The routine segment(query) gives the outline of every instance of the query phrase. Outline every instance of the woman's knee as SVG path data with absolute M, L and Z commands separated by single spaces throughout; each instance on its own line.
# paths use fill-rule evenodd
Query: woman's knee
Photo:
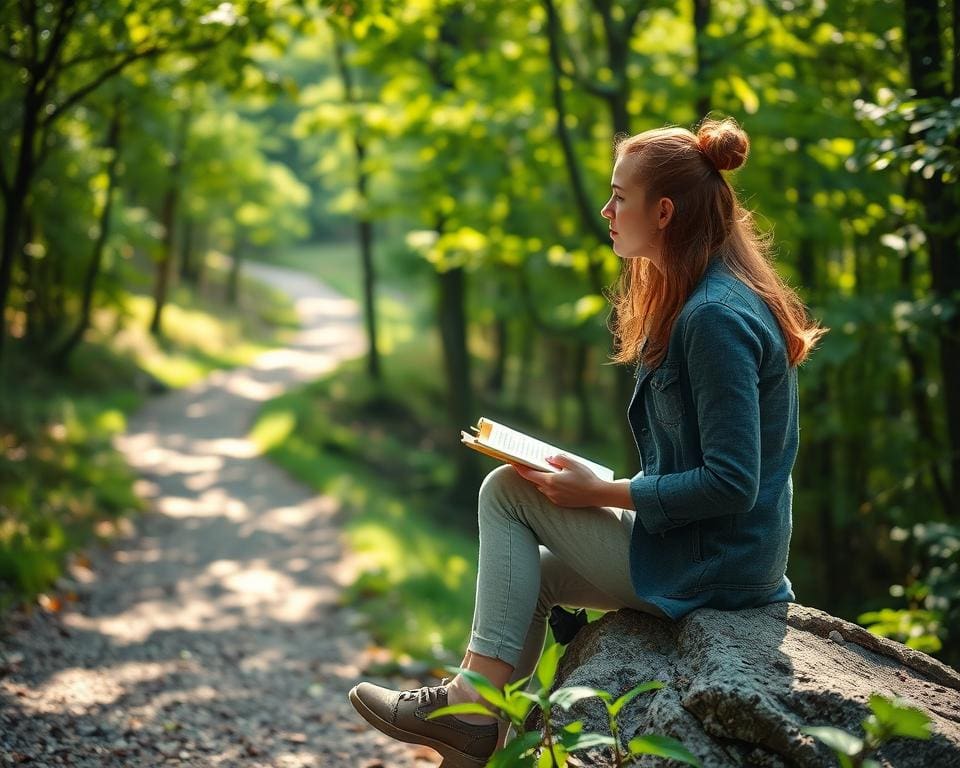
M 497 503 L 516 495 L 515 491 L 519 487 L 518 483 L 525 482 L 511 465 L 500 465 L 486 475 L 479 488 L 479 511 L 497 507 Z

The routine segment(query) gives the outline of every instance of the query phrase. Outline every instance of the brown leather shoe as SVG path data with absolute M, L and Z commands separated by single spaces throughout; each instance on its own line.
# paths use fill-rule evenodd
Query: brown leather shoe
M 443 756 L 442 768 L 482 768 L 496 749 L 498 724 L 474 725 L 449 715 L 430 720 L 425 719 L 430 712 L 447 705 L 446 678 L 440 685 L 405 691 L 394 691 L 365 682 L 359 683 L 348 693 L 351 703 L 361 716 L 374 727 L 391 737 L 404 742 L 429 746 Z

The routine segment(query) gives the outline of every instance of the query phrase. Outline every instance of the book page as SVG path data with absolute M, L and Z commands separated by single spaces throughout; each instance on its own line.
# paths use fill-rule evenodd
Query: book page
M 486 444 L 504 453 L 522 458 L 531 463 L 543 467 L 545 471 L 558 471 L 546 462 L 546 457 L 561 452 L 557 448 L 505 426 L 484 420 L 479 438 Z M 482 428 L 489 425 L 489 430 Z
M 614 476 L 613 470 L 574 454 L 487 419 L 480 419 L 478 440 L 503 453 L 521 458 L 529 463 L 542 467 L 544 471 L 551 471 L 555 472 L 559 470 L 546 462 L 546 457 L 562 453 L 588 466 L 593 473 L 605 480 L 612 480 Z

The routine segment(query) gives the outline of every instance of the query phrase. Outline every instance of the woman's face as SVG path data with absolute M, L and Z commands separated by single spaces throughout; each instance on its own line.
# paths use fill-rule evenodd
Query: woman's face
M 621 259 L 647 257 L 659 270 L 664 231 L 673 211 L 673 202 L 668 198 L 661 198 L 655 205 L 648 205 L 644 191 L 634 180 L 633 168 L 635 161 L 632 155 L 619 157 L 615 164 L 611 182 L 612 194 L 600 213 L 608 220 L 613 249 Z

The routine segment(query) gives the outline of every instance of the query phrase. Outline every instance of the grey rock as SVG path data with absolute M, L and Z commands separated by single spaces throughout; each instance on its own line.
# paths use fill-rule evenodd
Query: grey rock
M 628 609 L 610 613 L 581 630 L 562 657 L 554 688 L 581 685 L 605 690 L 617 696 L 648 680 L 664 681 L 664 688 L 641 694 L 622 710 L 619 721 L 623 745 L 638 735 L 653 733 L 675 737 L 700 759 L 705 768 L 752 766 L 819 768 L 837 763 L 829 748 L 800 730 L 804 726 L 831 725 L 862 737 L 861 721 L 869 714 L 869 695 L 898 696 L 930 715 L 933 734 L 929 740 L 893 739 L 873 756 L 884 766 L 911 768 L 960 766 L 960 673 L 925 654 L 868 632 L 862 627 L 797 603 L 777 603 L 746 611 L 697 610 L 675 623 Z M 566 712 L 556 708 L 554 721 L 563 724 L 582 719 L 586 732 L 609 733 L 606 711 L 597 699 L 585 699 Z M 580 756 L 589 765 L 614 765 L 609 753 L 596 750 Z M 667 759 L 645 756 L 639 766 L 667 765 Z

